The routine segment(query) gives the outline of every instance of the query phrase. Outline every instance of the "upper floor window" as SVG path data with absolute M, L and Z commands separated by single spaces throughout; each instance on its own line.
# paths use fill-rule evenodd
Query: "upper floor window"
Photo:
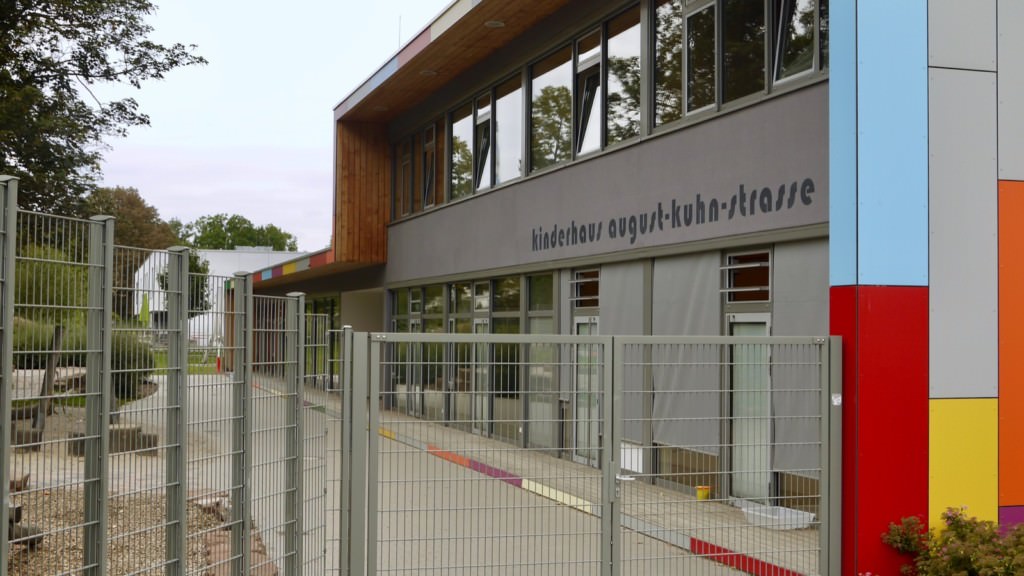
M 525 128 L 525 119 L 523 113 L 523 100 L 522 81 L 519 75 L 497 86 L 495 93 L 494 115 L 495 145 L 495 183 L 501 183 L 520 177 L 523 170 L 523 136 Z
M 576 71 L 576 136 L 575 143 L 577 156 L 601 149 L 601 112 L 602 108 L 601 73 L 601 35 L 598 30 L 577 40 Z
M 476 190 L 481 190 L 490 187 L 492 178 L 491 169 L 491 139 L 492 129 L 491 98 L 490 94 L 485 94 L 476 99 L 476 121 L 474 155 L 474 181 L 476 185 Z
M 468 103 L 451 114 L 451 139 L 449 168 L 450 172 L 449 186 L 450 190 L 450 198 L 454 200 L 468 196 L 473 193 L 474 179 L 473 141 L 474 136 L 473 109 L 472 103 Z
M 640 69 L 641 49 L 640 20 L 640 10 L 637 6 L 611 20 L 607 26 L 607 102 L 606 135 L 607 144 L 614 144 L 640 135 L 641 83 Z
M 533 65 L 531 71 L 531 96 L 530 167 L 531 171 L 545 168 L 570 160 L 572 153 L 571 145 L 573 124 L 572 119 L 572 47 L 568 45 Z
M 395 155 L 398 160 L 395 167 L 395 173 L 393 201 L 393 217 L 407 216 L 413 208 L 413 185 L 412 140 L 406 137 L 397 147 Z

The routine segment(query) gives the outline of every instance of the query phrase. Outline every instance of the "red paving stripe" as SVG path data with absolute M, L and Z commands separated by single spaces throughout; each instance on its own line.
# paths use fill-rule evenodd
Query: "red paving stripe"
M 690 542 L 690 551 L 694 554 L 702 556 L 709 560 L 734 568 L 755 576 L 804 576 L 798 572 L 778 566 L 744 554 L 735 552 L 723 547 L 691 537 Z

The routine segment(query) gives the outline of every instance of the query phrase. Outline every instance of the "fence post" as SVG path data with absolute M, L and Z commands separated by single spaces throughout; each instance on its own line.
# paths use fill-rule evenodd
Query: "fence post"
M 363 362 L 368 373 L 369 388 L 366 392 L 366 400 L 365 409 L 369 417 L 366 429 L 366 444 L 367 457 L 365 461 L 365 475 L 366 481 L 365 502 L 362 508 L 366 509 L 366 529 L 365 534 L 366 548 L 366 576 L 377 575 L 378 476 L 380 413 L 380 392 L 382 357 L 382 352 L 386 344 L 386 334 L 375 334 L 370 342 L 369 355 L 369 363 L 365 361 L 365 356 L 357 357 L 356 362 Z M 360 409 L 365 405 L 360 401 L 356 409 Z
M 304 463 L 303 428 L 302 424 L 305 326 L 304 316 L 305 308 L 305 297 L 302 292 L 287 293 L 285 312 L 285 386 L 292 389 L 291 404 L 286 410 L 285 471 L 285 525 L 290 527 L 285 534 L 285 574 L 300 574 L 303 563 L 303 505 Z
M 838 335 L 822 339 L 819 346 L 820 361 L 822 366 L 820 379 L 822 392 L 821 411 L 820 494 L 820 574 L 841 574 L 841 558 L 842 550 L 841 533 L 842 485 L 842 405 L 843 397 L 842 366 L 842 340 Z
M 6 176 L 0 176 L 0 210 L 4 210 L 0 223 L 2 227 L 2 249 L 0 249 L 0 270 L 2 270 L 2 284 L 0 284 L 0 408 L 4 412 L 0 418 L 0 461 L 6 463 L 0 467 L 0 567 L 8 567 L 9 551 L 9 494 L 10 467 L 7 463 L 11 461 L 11 447 L 13 438 L 11 417 L 13 376 L 14 371 L 13 354 L 14 283 L 17 224 L 17 178 Z
M 346 576 L 350 573 L 349 559 L 351 551 L 350 539 L 352 472 L 352 385 L 353 330 L 349 324 L 342 327 L 342 355 L 338 364 L 338 384 L 340 388 L 341 400 L 340 422 L 338 426 L 340 433 L 339 444 L 341 455 L 340 477 L 341 493 L 339 528 L 339 553 L 338 566 L 342 575 Z
M 352 432 L 350 441 L 351 455 L 348 480 L 351 486 L 351 514 L 349 520 L 350 541 L 349 548 L 349 576 L 361 576 L 367 574 L 367 557 L 369 542 L 366 525 L 370 503 L 366 494 L 367 489 L 369 424 L 368 413 L 369 406 L 368 390 L 369 367 L 367 363 L 369 343 L 367 333 L 358 333 L 353 336 L 351 363 L 352 369 L 350 403 L 351 409 L 347 409 L 351 416 L 351 424 L 348 428 Z
M 231 494 L 232 528 L 231 550 L 232 556 L 231 574 L 250 574 L 251 531 L 250 496 L 251 446 L 251 411 L 249 406 L 251 379 L 252 345 L 252 307 L 251 284 L 247 274 L 239 272 L 234 275 L 234 319 L 235 343 L 233 363 L 232 438 Z
M 621 558 L 620 529 L 620 499 L 621 495 L 620 476 L 621 427 L 619 421 L 621 397 L 621 382 L 624 376 L 622 343 L 614 338 L 602 338 L 601 346 L 602 354 L 602 388 L 601 419 L 603 426 L 600 466 L 603 478 L 601 523 L 602 551 L 601 576 L 614 576 L 619 574 Z
M 114 219 L 109 216 L 95 216 L 90 219 L 87 337 L 86 414 L 84 503 L 84 553 L 85 573 L 100 576 L 107 575 L 107 553 L 109 477 L 108 471 L 109 439 L 108 429 L 111 403 L 116 402 L 111 387 L 112 301 Z
M 171 247 L 168 253 L 166 301 L 167 305 L 168 359 L 166 389 L 168 413 L 166 419 L 166 464 L 165 468 L 167 525 L 166 532 L 166 559 L 165 574 L 169 576 L 186 574 L 187 566 L 187 479 L 188 462 L 185 444 L 187 440 L 188 374 L 189 347 L 188 342 L 189 294 L 190 283 L 189 270 L 189 249 L 185 247 Z

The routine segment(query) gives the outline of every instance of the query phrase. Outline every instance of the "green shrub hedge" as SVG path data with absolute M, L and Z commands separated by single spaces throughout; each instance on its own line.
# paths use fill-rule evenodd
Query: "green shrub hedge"
M 131 333 L 114 331 L 111 340 L 112 391 L 121 400 L 137 398 L 142 384 L 150 377 L 156 365 L 155 356 L 151 345 Z M 21 318 L 15 318 L 13 335 L 14 359 L 16 369 L 44 369 L 50 352 L 54 331 L 54 326 Z M 87 354 L 85 327 L 80 325 L 66 327 L 62 343 L 61 366 L 86 366 Z

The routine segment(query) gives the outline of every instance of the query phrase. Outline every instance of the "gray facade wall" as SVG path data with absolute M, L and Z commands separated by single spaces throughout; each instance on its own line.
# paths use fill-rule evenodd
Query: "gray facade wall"
M 772 334 L 778 336 L 807 336 L 828 334 L 829 329 L 828 316 L 829 305 L 828 240 L 823 238 L 799 242 L 780 243 L 775 246 L 773 256 L 772 289 Z
M 828 218 L 826 84 L 817 84 L 714 119 L 546 172 L 390 226 L 386 283 L 398 283 L 419 279 L 606 254 L 824 223 Z
M 655 367 L 652 371 L 654 393 L 653 410 L 653 438 L 659 444 L 700 446 L 699 450 L 712 454 L 720 454 L 721 432 L 715 416 L 720 414 L 722 399 L 719 349 L 714 347 L 678 349 L 672 346 L 653 350 L 651 360 Z M 654 264 L 652 293 L 653 303 L 652 333 L 656 335 L 717 335 L 721 333 L 720 256 L 717 251 L 657 259 Z

